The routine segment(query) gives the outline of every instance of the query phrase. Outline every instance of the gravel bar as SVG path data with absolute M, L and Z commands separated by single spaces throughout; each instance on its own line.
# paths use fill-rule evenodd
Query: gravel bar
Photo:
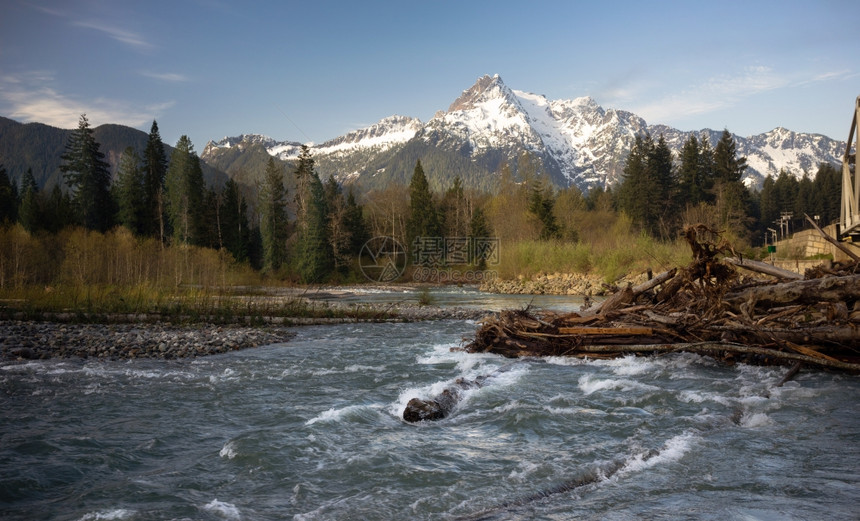
M 165 323 L 101 324 L 82 324 L 27 321 L 0 321 L 0 361 L 57 358 L 77 358 L 122 359 L 145 358 L 170 359 L 204 356 L 289 341 L 295 335 L 291 328 L 279 326 L 255 327 L 199 324 L 195 325 L 173 325 Z

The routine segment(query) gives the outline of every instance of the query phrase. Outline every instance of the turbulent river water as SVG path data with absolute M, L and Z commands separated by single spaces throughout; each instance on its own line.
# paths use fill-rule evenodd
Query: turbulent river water
M 776 387 L 786 369 L 721 365 L 709 359 L 687 354 L 599 361 L 558 359 L 510 361 L 494 356 L 451 351 L 476 330 L 473 321 L 445 321 L 398 324 L 351 324 L 298 328 L 294 341 L 192 360 L 75 361 L 51 360 L 0 365 L 0 520 L 229 520 L 572 519 L 855 520 L 860 516 L 860 378 L 838 374 L 803 372 L 782 387 Z M 400 419 L 406 403 L 413 397 L 431 397 L 458 379 L 490 374 L 504 367 L 482 387 L 468 390 L 452 414 L 442 421 L 410 424 Z

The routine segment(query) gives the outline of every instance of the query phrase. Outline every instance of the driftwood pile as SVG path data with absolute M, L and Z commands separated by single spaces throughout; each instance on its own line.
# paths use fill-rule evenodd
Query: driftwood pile
M 685 351 L 709 355 L 727 362 L 795 365 L 794 371 L 805 365 L 860 373 L 860 259 L 848 249 L 852 261 L 808 270 L 805 276 L 739 257 L 717 233 L 702 225 L 687 228 L 686 236 L 693 253 L 693 262 L 686 267 L 665 272 L 640 285 L 623 287 L 598 305 L 573 313 L 532 313 L 527 310 L 507 310 L 483 320 L 474 340 L 464 347 L 468 352 L 491 352 L 514 358 L 526 356 L 568 356 L 594 358 L 609 358 L 632 354 L 648 354 Z M 738 267 L 755 273 L 755 277 L 743 276 Z M 771 280 L 762 280 L 762 274 L 767 274 Z

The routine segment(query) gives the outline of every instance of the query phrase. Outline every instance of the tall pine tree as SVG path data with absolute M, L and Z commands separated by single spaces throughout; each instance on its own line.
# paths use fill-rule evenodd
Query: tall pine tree
M 247 206 L 240 192 L 238 184 L 231 178 L 226 183 L 222 191 L 221 198 L 220 216 L 222 244 L 232 255 L 235 260 L 242 262 L 248 259 L 249 225 L 247 215 Z
M 114 206 L 110 193 L 111 176 L 108 163 L 104 161 L 104 155 L 100 150 L 100 145 L 95 139 L 85 114 L 81 114 L 78 128 L 71 135 L 62 156 L 63 163 L 60 167 L 66 183 L 74 194 L 73 200 L 80 223 L 89 230 L 105 231 L 113 225 Z
M 43 208 L 42 197 L 30 167 L 22 178 L 21 197 L 21 202 L 19 207 L 18 216 L 19 221 L 23 227 L 31 233 L 43 228 L 45 224 L 43 221 Z
M 164 193 L 165 179 L 168 163 L 156 121 L 154 120 L 149 134 L 143 157 L 143 182 L 145 195 L 143 204 L 145 213 L 142 223 L 143 227 L 142 233 L 147 236 L 158 237 L 163 243 L 166 239 L 165 234 L 165 210 Z
M 713 152 L 714 191 L 717 209 L 722 225 L 741 238 L 748 238 L 749 234 L 751 201 L 749 192 L 742 181 L 743 174 L 747 166 L 745 157 L 738 155 L 733 137 L 728 130 L 724 130 Z
M 113 190 L 118 209 L 117 216 L 117 222 L 127 228 L 136 235 L 141 235 L 145 233 L 146 229 L 147 214 L 145 206 L 144 177 L 140 165 L 140 158 L 132 147 L 127 147 L 121 155 L 118 168 L 117 177 Z
M 417 237 L 441 237 L 441 229 L 438 214 L 428 182 L 423 170 L 420 160 L 417 160 L 409 186 L 410 199 L 409 214 L 407 221 L 407 239 L 410 245 L 414 242 Z
M 263 266 L 266 271 L 276 272 L 281 268 L 286 260 L 287 221 L 286 200 L 287 193 L 284 184 L 283 173 L 280 167 L 276 165 L 273 158 L 269 157 L 259 198 L 260 222 L 263 250 Z
M 0 225 L 9 224 L 15 221 L 17 217 L 18 199 L 16 186 L 12 183 L 8 175 L 4 166 L 0 163 Z
M 165 196 L 168 218 L 174 240 L 178 243 L 201 245 L 206 243 L 206 228 L 203 207 L 205 189 L 200 161 L 189 138 L 183 134 L 178 141 L 171 156 L 170 164 L 166 173 L 165 188 Z
M 539 236 L 540 240 L 560 239 L 560 229 L 557 223 L 554 213 L 554 208 L 555 202 L 552 190 L 542 177 L 534 180 L 532 183 L 528 206 L 529 211 L 537 218 L 540 223 L 541 230 Z
M 303 146 L 295 172 L 297 180 L 296 197 L 297 217 L 296 267 L 303 283 L 320 283 L 330 275 L 333 268 L 333 257 L 328 236 L 328 212 L 326 206 L 325 190 L 318 176 L 314 170 L 314 163 L 307 146 Z

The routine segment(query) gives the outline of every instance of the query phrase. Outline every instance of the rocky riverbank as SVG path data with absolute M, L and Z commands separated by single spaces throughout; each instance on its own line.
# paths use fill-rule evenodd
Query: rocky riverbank
M 604 277 L 594 274 L 570 273 L 555 273 L 551 274 L 540 274 L 528 279 L 521 276 L 516 279 L 491 279 L 484 281 L 480 287 L 481 291 L 504 294 L 536 294 L 559 295 L 600 296 L 610 293 L 611 286 L 605 283 Z M 615 282 L 615 286 L 622 287 L 629 283 L 633 285 L 646 281 L 648 276 L 644 273 L 637 275 L 629 275 Z
M 356 322 L 355 318 L 271 317 L 257 318 L 266 324 L 258 327 L 241 325 L 209 324 L 176 325 L 152 320 L 152 316 L 105 316 L 111 323 L 80 323 L 56 321 L 0 320 L 0 361 L 58 358 L 126 359 L 143 358 L 172 359 L 205 356 L 289 341 L 295 334 L 292 326 L 330 324 Z M 393 309 L 389 306 L 377 306 L 381 321 L 408 321 L 454 319 L 462 320 L 482 318 L 488 312 L 474 309 L 422 306 L 415 304 L 401 304 Z
M 174 359 L 210 355 L 276 343 L 286 342 L 295 335 L 289 328 L 281 326 L 261 328 L 254 327 L 209 325 L 174 325 L 163 323 L 99 324 L 86 324 L 26 321 L 0 321 L 0 360 L 17 360 L 59 358 L 127 359 L 142 358 Z

